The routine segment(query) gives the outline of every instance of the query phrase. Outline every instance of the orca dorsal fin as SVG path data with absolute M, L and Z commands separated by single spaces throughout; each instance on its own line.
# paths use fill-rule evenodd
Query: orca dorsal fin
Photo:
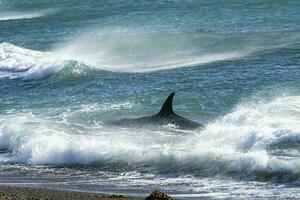
M 172 93 L 171 93 L 165 101 L 159 113 L 158 114 L 158 115 L 163 116 L 169 116 L 175 114 L 173 111 L 173 105 L 172 107 L 173 98 L 175 94 L 175 92 L 174 92 Z

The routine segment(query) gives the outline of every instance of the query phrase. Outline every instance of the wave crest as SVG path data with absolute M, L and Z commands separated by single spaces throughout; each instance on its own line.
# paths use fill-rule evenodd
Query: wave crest
M 27 12 L 1 12 L 0 15 L 0 21 L 14 20 L 27 19 L 37 18 L 46 16 L 55 12 L 52 10 L 42 10 L 44 11 Z
M 25 80 L 37 80 L 45 78 L 50 76 L 58 72 L 62 69 L 66 67 L 79 67 L 77 62 L 65 60 L 60 58 L 54 54 L 50 52 L 44 52 L 32 50 L 27 49 L 19 47 L 9 43 L 0 43 L 0 78 L 6 77 L 13 79 L 17 78 L 21 78 Z M 80 69 L 74 69 L 75 71 Z
M 45 77 L 59 70 L 58 65 L 51 57 L 52 54 L 49 52 L 43 52 L 25 49 L 8 43 L 0 43 L 0 77 L 18 78 L 29 79 L 27 80 L 36 79 L 40 79 Z
M 19 78 L 26 80 L 38 80 L 52 75 L 67 67 L 71 67 L 74 72 L 79 71 L 83 68 L 88 69 L 128 72 L 145 72 L 159 70 L 193 66 L 213 62 L 231 59 L 239 57 L 239 54 L 233 53 L 214 54 L 201 56 L 188 56 L 183 54 L 181 55 L 177 52 L 176 56 L 158 57 L 154 58 L 154 56 L 143 61 L 142 57 L 146 57 L 147 52 L 144 56 L 137 53 L 137 58 L 128 60 L 126 51 L 122 52 L 123 55 L 111 55 L 109 56 L 102 52 L 99 52 L 99 46 L 97 45 L 92 48 L 86 49 L 89 46 L 93 46 L 91 42 L 77 41 L 71 45 L 59 50 L 52 52 L 43 52 L 22 48 L 9 43 L 0 43 L 0 77 Z M 112 57 L 118 58 L 114 60 Z

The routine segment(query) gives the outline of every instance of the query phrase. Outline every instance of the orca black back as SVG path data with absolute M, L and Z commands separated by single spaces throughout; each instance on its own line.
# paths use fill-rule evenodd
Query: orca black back
M 152 125 L 156 125 L 160 126 L 163 125 L 172 124 L 179 128 L 180 129 L 196 129 L 201 127 L 204 126 L 195 122 L 180 116 L 176 114 L 173 110 L 173 98 L 175 94 L 175 91 L 168 96 L 163 105 L 158 113 L 152 116 L 149 116 L 137 118 L 131 118 L 133 119 L 127 118 L 118 120 L 111 123 L 110 124 L 119 126 L 134 127 L 139 127 L 151 124 Z

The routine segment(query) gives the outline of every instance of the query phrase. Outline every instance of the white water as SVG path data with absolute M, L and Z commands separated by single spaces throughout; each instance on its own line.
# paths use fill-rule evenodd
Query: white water
M 40 79 L 55 73 L 61 69 L 61 62 L 57 59 L 49 52 L 43 52 L 25 49 L 8 43 L 0 43 L 0 77 L 18 78 L 29 79 L 29 80 Z
M 57 120 L 29 114 L 10 114 L 0 116 L 0 147 L 8 149 L 13 153 L 0 157 L 1 162 L 13 162 L 29 164 L 47 165 L 92 164 L 97 161 L 109 165 L 113 163 L 128 163 L 134 166 L 145 166 L 149 165 L 160 171 L 176 171 L 181 174 L 211 174 L 235 173 L 241 176 L 253 176 L 260 171 L 265 174 L 274 173 L 285 173 L 289 176 L 300 172 L 299 149 L 282 149 L 280 153 L 272 154 L 268 149 L 275 145 L 289 142 L 300 143 L 300 96 L 289 96 L 285 97 L 278 97 L 266 103 L 255 104 L 254 102 L 238 105 L 234 111 L 206 125 L 205 129 L 200 131 L 181 133 L 172 132 L 172 126 L 161 130 L 127 129 L 106 127 L 97 122 L 93 124 L 77 123 L 71 121 L 81 112 L 87 113 L 92 112 L 101 113 L 102 107 L 87 109 L 88 105 L 78 111 L 66 111 L 60 115 L 61 119 Z M 122 105 L 110 105 L 108 109 L 122 109 Z M 126 102 L 125 107 L 133 104 Z
M 43 11 L 26 12 L 15 12 L 17 11 L 1 12 L 0 15 L 0 21 L 14 20 L 27 19 L 37 18 L 46 16 L 50 14 L 52 14 L 55 12 L 52 10 L 41 10 Z

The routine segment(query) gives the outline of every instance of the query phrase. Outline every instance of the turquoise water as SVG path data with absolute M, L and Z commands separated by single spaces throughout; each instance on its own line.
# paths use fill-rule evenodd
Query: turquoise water
M 0 5 L 0 152 L 1 174 L 0 183 L 104 192 L 118 192 L 137 195 L 143 195 L 157 188 L 166 191 L 179 199 L 204 197 L 213 198 L 298 198 L 300 174 L 300 80 L 300 4 L 296 1 L 142 1 L 32 1 L 11 1 L 1 0 Z M 136 117 L 154 114 L 159 111 L 164 99 L 175 90 L 174 108 L 177 113 L 204 125 L 204 129 L 192 131 L 179 130 L 171 124 L 163 127 L 136 128 L 112 127 L 105 122 L 126 117 Z

